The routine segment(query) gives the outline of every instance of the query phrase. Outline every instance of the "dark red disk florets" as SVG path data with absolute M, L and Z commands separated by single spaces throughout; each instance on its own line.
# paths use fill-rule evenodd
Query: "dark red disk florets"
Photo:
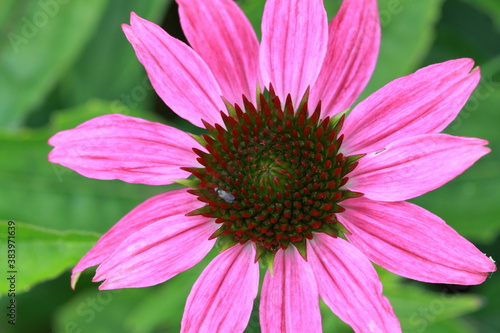
M 343 117 L 333 120 L 328 117 L 320 120 L 320 105 L 310 116 L 306 97 L 296 110 L 289 96 L 283 105 L 270 88 L 270 92 L 259 94 L 257 106 L 244 98 L 243 110 L 239 105 L 228 107 L 229 115 L 220 112 L 225 126 L 205 124 L 208 134 L 203 135 L 203 142 L 208 153 L 195 149 L 199 162 L 205 168 L 187 169 L 200 180 L 197 188 L 189 191 L 207 205 L 193 213 L 215 218 L 220 227 L 211 237 L 218 237 L 224 248 L 238 243 L 255 242 L 259 257 L 266 252 L 274 253 L 293 244 L 305 256 L 305 241 L 313 237 L 313 232 L 323 232 L 335 237 L 342 228 L 335 215 L 344 209 L 338 204 L 344 199 L 361 195 L 342 188 L 348 180 L 347 174 L 354 169 L 360 156 L 345 156 L 339 152 L 343 137 L 338 135 L 343 122 Z

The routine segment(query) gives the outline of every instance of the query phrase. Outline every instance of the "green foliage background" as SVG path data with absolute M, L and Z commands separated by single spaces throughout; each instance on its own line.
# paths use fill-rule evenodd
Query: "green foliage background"
M 0 4 L 0 326 L 0 332 L 51 332 L 55 333 L 98 332 L 178 332 L 184 304 L 192 284 L 214 253 L 194 268 L 158 286 L 148 288 L 98 292 L 96 284 L 91 284 L 92 268 L 82 276 L 75 292 L 69 288 L 69 270 L 100 236 L 127 212 L 145 199 L 173 188 L 166 186 L 157 187 L 87 179 L 70 170 L 47 162 L 47 139 L 57 131 L 73 127 L 95 116 L 117 112 L 160 121 L 185 129 L 191 128 L 160 103 L 119 26 L 129 20 L 129 11 L 161 24 L 173 35 L 182 38 L 175 2 L 167 0 L 3 0 Z M 480 137 L 489 140 L 493 151 L 456 179 L 444 186 L 413 201 L 442 217 L 460 233 L 497 260 L 500 256 L 500 3 L 496 0 L 379 0 L 383 37 L 378 67 L 363 97 L 391 80 L 429 64 L 459 57 L 472 57 L 481 68 L 482 81 L 457 119 L 445 131 L 455 135 Z M 481 286 L 466 287 L 425 284 L 404 279 L 379 269 L 384 289 L 402 323 L 405 332 L 500 332 L 500 277 L 495 273 Z M 17 228 L 17 322 L 15 326 L 7 324 L 6 307 L 9 301 L 6 261 L 7 220 L 15 220 Z M 258 31 L 264 0 L 240 0 L 240 4 Z M 352 331 L 323 306 L 324 332 L 348 332 Z M 259 332 L 258 312 L 254 310 L 247 332 Z M 324 0 L 331 18 L 339 5 L 339 0 Z

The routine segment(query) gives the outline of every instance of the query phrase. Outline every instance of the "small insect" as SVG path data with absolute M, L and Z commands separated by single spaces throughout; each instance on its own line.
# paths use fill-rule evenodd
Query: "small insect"
M 228 192 L 218 188 L 219 187 L 215 187 L 214 190 L 218 195 L 218 196 L 224 200 L 229 203 L 231 203 L 235 200 L 235 196 Z

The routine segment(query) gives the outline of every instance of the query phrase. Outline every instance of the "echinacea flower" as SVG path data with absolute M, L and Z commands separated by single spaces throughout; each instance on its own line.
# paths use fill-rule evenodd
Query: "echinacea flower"
M 55 147 L 48 158 L 88 177 L 154 185 L 181 183 L 188 187 L 158 195 L 139 205 L 110 229 L 73 269 L 72 286 L 83 270 L 99 264 L 93 281 L 104 281 L 98 289 L 141 287 L 159 284 L 197 264 L 216 244 L 221 251 L 197 279 L 188 298 L 182 321 L 182 332 L 242 332 L 247 325 L 259 287 L 259 262 L 266 268 L 260 298 L 260 321 L 263 332 L 321 332 L 319 297 L 357 332 L 399 332 L 401 328 L 389 302 L 382 294 L 382 287 L 371 261 L 396 274 L 419 281 L 465 285 L 482 283 L 496 268 L 491 260 L 434 214 L 406 201 L 439 187 L 460 174 L 489 151 L 484 140 L 439 134 L 456 116 L 481 78 L 471 59 L 459 59 L 432 65 L 389 83 L 346 113 L 364 88 L 374 68 L 378 52 L 380 32 L 376 0 L 346 0 L 329 26 L 322 0 L 268 0 L 265 7 L 260 45 L 246 17 L 232 0 L 178 0 L 182 27 L 191 47 L 165 33 L 160 27 L 133 14 L 123 29 L 159 96 L 180 116 L 207 131 L 203 136 L 190 135 L 173 127 L 119 114 L 97 117 L 72 129 L 55 134 L 48 142 Z

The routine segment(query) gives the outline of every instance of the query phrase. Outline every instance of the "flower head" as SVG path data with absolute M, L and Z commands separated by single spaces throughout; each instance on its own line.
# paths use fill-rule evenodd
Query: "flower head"
M 51 162 L 62 164 L 88 177 L 154 185 L 180 183 L 188 187 L 155 196 L 135 208 L 106 233 L 73 269 L 72 285 L 84 269 L 99 264 L 93 281 L 104 281 L 99 289 L 151 286 L 160 283 L 197 264 L 216 244 L 222 252 L 205 268 L 188 297 L 182 324 L 183 332 L 241 332 L 246 327 L 259 286 L 259 262 L 267 267 L 261 291 L 260 320 L 263 332 L 321 332 L 319 297 L 357 332 L 396 332 L 401 330 L 370 260 L 399 275 L 426 282 L 462 284 L 479 284 L 496 268 L 493 262 L 437 216 L 407 201 L 447 183 L 489 152 L 484 140 L 439 134 L 454 119 L 479 81 L 480 73 L 471 59 L 458 59 L 430 66 L 386 85 L 345 114 L 365 86 L 373 70 L 378 52 L 380 32 L 376 0 L 345 0 L 335 19 L 328 25 L 322 0 L 268 0 L 264 12 L 260 45 L 247 19 L 232 0 L 178 0 L 182 26 L 191 47 L 168 35 L 156 25 L 132 14 L 131 24 L 122 27 L 158 94 L 178 115 L 207 130 L 201 137 L 165 125 L 118 114 L 99 117 L 51 137 L 49 143 L 55 147 L 49 157 Z

